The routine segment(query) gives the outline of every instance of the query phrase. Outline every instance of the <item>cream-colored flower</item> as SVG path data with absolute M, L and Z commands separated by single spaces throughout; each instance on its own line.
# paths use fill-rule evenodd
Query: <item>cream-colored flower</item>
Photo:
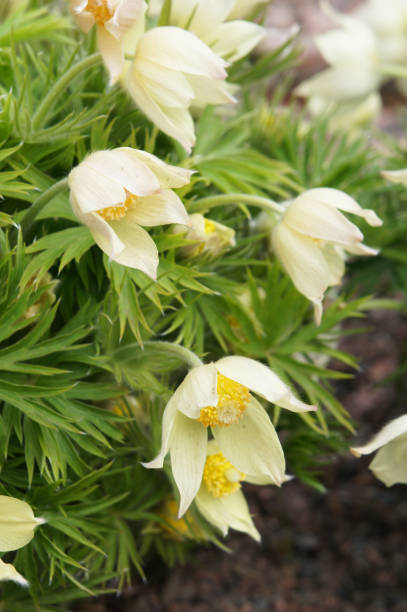
M 226 536 L 230 528 L 247 533 L 257 541 L 261 540 L 260 535 L 253 523 L 240 483 L 244 481 L 256 484 L 273 484 L 273 480 L 268 477 L 253 479 L 237 469 L 225 457 L 214 440 L 210 440 L 207 447 L 207 455 L 203 473 L 202 483 L 195 499 L 198 509 L 205 518 Z
M 271 0 L 233 0 L 232 4 L 232 8 L 228 15 L 228 19 L 244 19 L 248 17 L 254 13 L 254 11 L 258 9 L 262 6 L 269 4 Z
M 155 459 L 143 465 L 149 468 L 162 468 L 166 454 L 170 452 L 173 476 L 180 493 L 179 517 L 183 515 L 193 500 L 201 485 L 206 457 L 209 426 L 221 451 L 228 461 L 250 479 L 267 478 L 279 486 L 285 479 L 285 463 L 283 451 L 274 427 L 262 405 L 250 394 L 249 389 L 266 400 L 295 412 L 301 412 L 316 409 L 295 398 L 291 391 L 273 371 L 263 364 L 248 358 L 230 355 L 213 363 L 196 367 L 191 370 L 168 402 L 163 415 L 161 450 Z
M 328 287 L 339 284 L 344 273 L 345 250 L 354 255 L 375 255 L 378 251 L 362 244 L 363 233 L 339 211 L 343 211 L 363 217 L 371 227 L 383 224 L 374 211 L 361 208 L 355 200 L 340 190 L 328 188 L 316 188 L 305 192 L 287 204 L 284 214 L 272 231 L 272 243 L 275 253 L 298 290 L 313 303 L 316 321 L 319 325 L 322 314 L 322 302 L 324 294 Z
M 381 79 L 379 51 L 377 39 L 374 33 L 367 25 L 355 18 L 335 12 L 324 3 L 325 10 L 333 20 L 338 23 L 339 27 L 315 37 L 315 44 L 330 67 L 301 83 L 296 89 L 296 93 L 300 96 L 308 98 L 316 97 L 327 104 L 333 102 L 357 101 L 361 102 L 363 98 L 378 89 Z
M 405 169 L 382 171 L 382 176 L 392 182 L 400 184 L 407 186 L 407 168 L 403 168 Z
M 158 263 L 158 252 L 155 244 L 149 235 L 140 225 L 151 226 L 173 223 L 189 224 L 188 217 L 180 198 L 169 188 L 183 186 L 189 182 L 191 171 L 166 164 L 151 154 L 127 147 L 110 150 L 102 150 L 91 154 L 71 171 L 68 180 L 71 191 L 71 204 L 75 214 L 81 222 L 88 226 L 96 243 L 106 253 L 115 261 L 123 265 L 141 270 L 155 280 Z
M 407 484 L 407 414 L 393 420 L 383 427 L 381 431 L 372 438 L 370 442 L 363 446 L 350 448 L 351 452 L 358 457 L 362 455 L 369 454 L 377 450 L 379 451 L 369 466 L 377 478 L 383 482 L 388 487 L 398 483 L 402 483 Z
M 73 16 L 81 29 L 87 33 L 95 24 L 97 29 L 97 37 L 98 47 L 110 76 L 110 82 L 115 83 L 123 70 L 124 60 L 123 38 L 128 31 L 136 24 L 139 19 L 143 19 L 143 14 L 145 5 L 143 0 L 70 0 L 70 8 Z
M 183 255 L 187 257 L 195 256 L 206 253 L 214 257 L 218 256 L 228 248 L 235 246 L 235 231 L 221 223 L 205 218 L 201 213 L 194 213 L 189 216 L 190 227 L 186 233 L 185 238 L 189 240 L 199 241 L 199 244 L 182 247 L 180 250 Z M 173 232 L 178 233 L 185 231 L 185 227 L 175 226 Z
M 0 495 L 0 552 L 12 551 L 21 548 L 30 542 L 34 535 L 34 531 L 35 527 L 45 522 L 44 519 L 35 517 L 31 507 L 25 502 L 16 498 L 7 496 Z M 11 564 L 7 564 L 0 560 L 0 580 L 12 580 L 23 586 L 28 586 L 27 582 L 17 571 Z
M 224 82 L 227 75 L 225 69 L 227 63 L 217 55 L 194 34 L 180 28 L 168 26 L 154 28 L 129 42 L 127 52 L 135 58 L 130 62 L 126 62 L 126 66 L 122 79 L 123 84 L 140 109 L 165 133 L 179 141 L 189 153 L 195 142 L 194 126 L 190 110 L 191 106 L 201 107 L 207 104 L 222 104 L 235 102 Z
M 257 24 L 240 19 L 231 21 L 228 20 L 237 0 L 172 0 L 170 19 L 170 24 L 192 31 L 217 54 L 230 62 L 234 62 L 248 54 L 262 39 L 265 35 L 265 29 Z

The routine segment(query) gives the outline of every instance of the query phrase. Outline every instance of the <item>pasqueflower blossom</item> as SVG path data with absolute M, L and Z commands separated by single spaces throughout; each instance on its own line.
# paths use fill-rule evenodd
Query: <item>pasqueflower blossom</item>
M 214 257 L 218 256 L 229 247 L 235 246 L 235 231 L 221 223 L 205 218 L 202 214 L 197 213 L 189 215 L 190 228 L 186 232 L 185 238 L 199 242 L 198 244 L 182 247 L 180 252 L 185 256 L 195 256 L 206 253 Z M 185 232 L 185 228 L 180 226 L 174 226 L 174 233 Z
M 172 0 L 170 18 L 170 24 L 192 31 L 218 55 L 230 62 L 234 62 L 248 54 L 262 39 L 265 35 L 265 29 L 257 24 L 240 19 L 231 21 L 227 21 L 231 12 L 236 4 L 236 0 Z
M 98 151 L 89 155 L 69 174 L 68 181 L 71 191 L 71 204 L 75 214 L 81 222 L 88 226 L 96 243 L 107 255 L 120 264 L 141 270 L 155 280 L 158 263 L 158 252 L 155 244 L 149 235 L 140 225 L 151 226 L 173 223 L 189 224 L 188 216 L 180 199 L 169 187 L 182 187 L 189 182 L 191 171 L 164 163 L 156 157 L 146 152 L 127 147 Z
M 0 551 L 4 552 L 16 550 L 24 546 L 30 542 L 34 535 L 34 531 L 35 527 L 45 522 L 44 519 L 35 517 L 31 508 L 26 502 L 13 497 L 0 495 Z M 23 586 L 27 586 L 28 584 L 24 577 L 19 574 L 12 564 L 7 564 L 0 560 L 0 580 L 12 580 Z
M 138 19 L 143 19 L 144 0 L 70 0 L 71 11 L 80 28 L 87 33 L 95 24 L 97 29 L 97 39 L 98 47 L 110 76 L 110 82 L 114 83 L 119 77 L 122 71 L 124 62 L 123 37 L 136 23 Z
M 382 481 L 388 487 L 398 483 L 402 483 L 407 484 L 407 413 L 391 421 L 386 425 L 364 446 L 350 448 L 351 452 L 358 457 L 379 450 L 369 467 L 378 479 Z
M 273 484 L 273 480 L 268 477 L 253 479 L 235 468 L 225 457 L 220 450 L 215 440 L 208 441 L 206 462 L 204 467 L 202 483 L 195 499 L 198 510 L 207 520 L 222 532 L 223 536 L 227 535 L 229 528 L 247 533 L 257 541 L 261 540 L 260 535 L 253 523 L 240 483 L 245 481 L 255 484 Z
M 329 188 L 316 188 L 305 192 L 292 201 L 287 203 L 285 212 L 272 231 L 272 246 L 277 256 L 298 290 L 313 303 L 316 321 L 319 325 L 322 314 L 322 304 L 323 296 L 328 287 L 339 284 L 344 273 L 345 250 L 354 255 L 375 255 L 378 251 L 362 244 L 363 235 L 356 225 L 352 224 L 339 210 L 363 217 L 371 227 L 383 224 L 374 211 L 361 208 L 355 200 L 340 190 Z
M 227 75 L 225 69 L 228 64 L 217 55 L 194 34 L 180 28 L 168 26 L 154 28 L 134 38 L 128 45 L 128 54 L 133 56 L 133 60 L 126 63 L 126 67 L 122 79 L 123 84 L 140 109 L 165 133 L 179 141 L 189 153 L 195 142 L 194 124 L 190 112 L 190 106 L 202 107 L 208 104 L 222 104 L 235 102 L 224 82 Z
M 268 478 L 279 486 L 285 479 L 285 463 L 283 451 L 274 427 L 262 405 L 251 395 L 249 390 L 281 407 L 297 412 L 312 410 L 316 407 L 305 404 L 293 396 L 292 392 L 272 370 L 263 364 L 248 358 L 237 356 L 230 356 L 209 364 L 195 367 L 190 371 L 168 402 L 163 415 L 161 450 L 155 459 L 143 465 L 149 468 L 162 468 L 166 454 L 170 452 L 172 472 L 180 494 L 179 517 L 185 513 L 200 488 L 205 466 L 209 427 L 224 456 L 239 472 L 243 472 L 248 478 Z

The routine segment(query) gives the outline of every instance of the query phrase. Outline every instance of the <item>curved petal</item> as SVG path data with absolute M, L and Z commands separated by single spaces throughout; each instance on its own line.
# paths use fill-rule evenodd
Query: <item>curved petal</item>
M 264 409 L 252 396 L 249 404 L 239 421 L 227 427 L 218 426 L 212 427 L 213 434 L 224 456 L 240 471 L 255 476 L 269 476 L 275 484 L 281 485 L 285 478 L 285 462 L 283 450 L 274 427 Z
M 264 37 L 266 33 L 263 27 L 257 24 L 248 21 L 236 20 L 221 24 L 216 31 L 216 41 L 211 46 L 212 50 L 218 55 L 226 59 L 232 63 L 249 54 L 260 42 Z
M 294 396 L 290 390 L 288 395 L 280 399 L 275 402 L 277 406 L 287 409 L 293 412 L 301 412 L 316 411 L 317 407 L 313 405 L 306 404 Z
M 208 522 L 212 524 L 220 530 L 225 537 L 230 528 L 246 533 L 258 541 L 262 538 L 253 523 L 247 503 L 245 498 L 243 492 L 239 490 L 229 495 L 222 497 L 214 497 L 208 490 L 205 485 L 202 485 L 198 493 L 195 501 L 198 509 Z
M 217 385 L 217 371 L 214 364 L 211 363 L 206 365 L 196 367 L 191 370 L 177 389 L 175 394 L 176 396 L 177 408 L 188 417 L 192 419 L 198 419 L 201 409 L 210 406 L 216 406 L 218 402 Z
M 194 98 L 194 92 L 186 76 L 180 71 L 171 70 L 166 67 L 150 61 L 144 57 L 137 57 L 134 64 L 134 68 L 137 72 L 139 81 L 142 81 L 145 88 L 156 101 L 161 106 L 173 108 L 188 108 L 191 104 Z
M 383 171 L 381 172 L 382 176 L 387 179 L 395 183 L 398 183 L 407 186 L 407 168 L 402 169 L 390 171 L 391 170 Z
M 225 79 L 227 75 L 225 71 L 227 63 L 219 57 L 204 43 L 194 34 L 180 28 L 169 26 L 154 28 L 146 32 L 139 42 L 137 50 L 138 55 L 169 69 L 186 73 L 205 76 L 217 79 Z
M 191 75 L 188 75 L 188 79 L 194 91 L 194 98 L 192 102 L 193 108 L 200 108 L 204 107 L 208 104 L 229 104 L 236 103 L 237 99 L 231 94 L 231 84 L 224 81 L 211 79 L 207 77 Z
M 97 45 L 109 74 L 109 84 L 112 85 L 117 81 L 121 74 L 123 68 L 124 60 L 121 41 L 119 40 L 113 35 L 103 26 L 97 26 Z
M 154 122 L 163 132 L 179 141 L 189 154 L 195 143 L 195 138 L 194 125 L 190 114 L 187 108 L 171 108 L 161 107 L 153 98 L 143 84 L 138 78 L 137 72 L 130 69 L 126 83 L 127 88 L 134 101 L 150 120 Z
M 353 454 L 357 456 L 369 454 L 382 447 L 403 434 L 407 433 L 407 413 L 391 421 L 386 425 L 366 444 L 360 447 L 353 447 L 350 449 Z
M 179 197 L 171 190 L 164 189 L 155 194 L 137 199 L 135 206 L 128 211 L 125 220 L 149 227 L 152 226 L 163 225 L 171 223 L 179 223 L 185 225 L 189 225 L 189 220 L 188 215 Z
M 300 234 L 323 241 L 326 241 L 345 246 L 354 244 L 363 241 L 363 235 L 357 227 L 335 208 L 325 204 L 322 200 L 318 200 L 316 195 L 309 192 L 305 192 L 293 201 L 288 207 L 284 214 L 282 222 Z
M 105 23 L 105 28 L 114 36 L 118 39 L 123 37 L 128 30 L 133 27 L 137 20 L 143 18 L 144 0 L 120 0 L 111 19 Z
M 389 442 L 378 451 L 375 457 L 369 466 L 377 478 L 383 482 L 388 487 L 398 483 L 402 483 L 407 484 L 407 434 L 402 434 L 395 439 Z
M 272 232 L 272 244 L 277 256 L 288 274 L 291 278 L 298 291 L 314 302 L 320 302 L 326 289 L 329 285 L 330 278 L 330 274 L 328 266 L 317 244 L 312 240 L 292 230 L 282 222 L 279 222 Z
M 163 467 L 164 459 L 168 452 L 169 451 L 171 436 L 177 414 L 177 402 L 174 394 L 167 403 L 163 415 L 162 423 L 161 448 L 159 454 L 154 459 L 149 462 L 142 462 L 142 465 L 147 468 L 151 468 L 155 469 Z
M 337 67 L 327 69 L 304 81 L 295 89 L 295 93 L 300 96 L 307 97 L 316 96 L 324 99 L 328 101 L 340 102 L 366 96 L 376 89 L 380 81 L 379 75 L 374 71 L 367 71 L 364 66 L 353 66 Z
M 154 280 L 156 279 L 157 269 L 159 260 L 157 248 L 154 242 L 147 232 L 135 223 L 129 222 L 127 215 L 120 220 L 110 221 L 109 223 L 116 235 L 125 247 L 119 254 L 114 257 L 115 261 L 123 265 L 143 271 L 147 275 Z M 93 233 L 96 243 L 103 248 L 100 238 Z
M 372 209 L 363 209 L 351 196 L 340 190 L 332 188 L 317 188 L 306 191 L 296 199 L 305 199 L 316 200 L 334 208 L 353 214 L 357 215 L 365 219 L 368 224 L 372 226 L 379 226 L 383 223 Z
M 31 507 L 25 502 L 19 499 L 12 497 L 0 495 L 0 551 L 5 552 L 18 549 L 24 546 L 30 542 L 34 535 L 34 528 L 45 521 L 44 520 L 35 518 Z
M 97 245 L 110 257 L 114 259 L 120 255 L 126 247 L 110 226 L 101 216 L 96 213 L 82 214 L 78 206 L 72 193 L 71 194 L 71 205 L 74 213 L 83 224 L 87 225 Z
M 157 178 L 160 184 L 161 188 L 178 188 L 190 183 L 191 175 L 195 172 L 184 168 L 167 164 L 157 157 L 144 151 L 127 148 L 122 148 L 137 158 L 150 168 Z
M 197 493 L 200 487 L 206 458 L 207 434 L 206 427 L 196 421 L 185 416 L 181 413 L 177 412 L 171 436 L 170 452 L 172 473 L 180 494 L 180 502 L 178 515 L 179 519 L 187 510 Z
M 84 213 L 89 213 L 94 212 L 104 207 L 107 207 L 124 202 L 126 198 L 125 190 L 120 183 L 106 175 L 106 172 L 95 169 L 89 161 L 91 155 L 71 171 L 68 177 L 68 183 L 72 193 L 74 194 L 78 208 Z
M 11 580 L 24 587 L 28 587 L 28 582 L 15 568 L 12 564 L 8 564 L 0 559 L 0 581 Z
M 323 253 L 324 257 L 329 269 L 330 277 L 329 286 L 333 286 L 341 283 L 342 278 L 345 272 L 345 256 L 343 252 L 340 248 L 335 245 L 330 245 L 328 244 L 323 247 Z
M 240 356 L 229 356 L 218 360 L 215 364 L 218 371 L 225 376 L 243 385 L 262 397 L 273 403 L 287 394 L 290 391 L 283 381 L 267 366 L 262 363 L 252 359 Z

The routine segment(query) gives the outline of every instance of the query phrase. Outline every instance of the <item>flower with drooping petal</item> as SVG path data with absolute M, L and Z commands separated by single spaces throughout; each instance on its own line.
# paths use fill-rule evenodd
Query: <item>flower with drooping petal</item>
M 339 284 L 344 273 L 345 250 L 354 255 L 375 255 L 378 251 L 362 244 L 363 235 L 356 225 L 350 222 L 340 211 L 351 213 L 363 217 L 371 227 L 383 224 L 374 211 L 361 208 L 355 200 L 340 190 L 329 188 L 317 188 L 306 191 L 288 204 L 281 218 L 272 231 L 271 238 L 274 251 L 299 292 L 309 299 L 314 305 L 315 319 L 319 326 L 322 314 L 322 302 L 324 294 L 328 287 Z
M 200 244 L 181 247 L 180 251 L 184 256 L 188 257 L 200 255 L 206 253 L 216 258 L 229 247 L 235 246 L 235 231 L 221 223 L 205 218 L 201 213 L 194 213 L 189 216 L 190 227 L 186 233 L 185 238 L 189 240 L 199 241 Z M 179 233 L 186 230 L 184 227 L 174 226 L 174 232 Z
M 158 252 L 155 244 L 149 235 L 141 226 L 154 226 L 172 223 L 189 224 L 188 216 L 181 201 L 171 188 L 181 187 L 189 182 L 191 171 L 164 163 L 155 156 L 145 152 L 127 147 L 98 151 L 89 155 L 69 174 L 68 181 L 71 192 L 71 204 L 75 214 L 81 222 L 88 226 L 95 241 L 101 249 L 115 261 L 123 265 L 141 270 L 155 280 L 158 263 Z
M 402 483 L 407 484 L 407 413 L 391 421 L 364 446 L 350 448 L 351 452 L 358 457 L 379 450 L 369 467 L 378 479 L 382 481 L 388 487 L 398 483 Z
M 116 82 L 122 72 L 124 61 L 123 38 L 128 31 L 136 24 L 139 19 L 143 19 L 144 6 L 144 0 L 70 0 L 71 11 L 80 28 L 87 33 L 95 24 L 97 29 L 97 39 L 98 47 L 110 76 L 110 84 Z
M 253 523 L 246 500 L 239 484 L 244 481 L 256 484 L 273 484 L 273 480 L 269 477 L 253 479 L 235 468 L 225 457 L 214 440 L 208 442 L 206 462 L 204 467 L 202 484 L 196 496 L 195 501 L 198 509 L 203 516 L 226 536 L 230 528 L 247 533 L 257 541 L 261 541 L 260 535 Z
M 122 79 L 123 84 L 137 105 L 156 126 L 168 135 L 178 140 L 189 153 L 195 142 L 194 126 L 190 110 L 191 106 L 202 107 L 208 104 L 222 104 L 235 102 L 224 81 L 227 75 L 225 69 L 228 64 L 217 55 L 194 34 L 180 28 L 168 26 L 153 28 L 129 43 L 128 52 L 135 58 L 130 62 L 126 62 L 126 67 Z
M 34 531 L 35 527 L 45 522 L 44 519 L 35 517 L 31 507 L 25 502 L 16 498 L 2 495 L 0 495 L 0 552 L 6 552 L 16 550 L 24 546 L 30 542 L 34 535 Z M 7 564 L 0 560 L 0 580 L 11 580 L 23 586 L 28 586 L 27 581 L 17 571 L 12 564 Z
M 248 54 L 262 39 L 265 35 L 265 29 L 258 24 L 240 19 L 229 21 L 229 16 L 237 0 L 172 0 L 170 18 L 170 24 L 192 31 L 218 55 L 230 62 L 234 62 Z
M 187 375 L 168 402 L 163 415 L 161 450 L 155 459 L 143 465 L 149 468 L 162 468 L 166 454 L 170 452 L 172 472 L 180 494 L 179 517 L 185 513 L 200 488 L 205 465 L 209 426 L 225 458 L 249 479 L 267 478 L 279 486 L 285 479 L 285 463 L 283 451 L 275 429 L 262 405 L 250 394 L 249 389 L 258 395 L 279 406 L 297 412 L 309 411 L 316 408 L 298 400 L 287 386 L 270 368 L 252 359 L 239 356 L 230 356 L 209 364 L 195 367 Z

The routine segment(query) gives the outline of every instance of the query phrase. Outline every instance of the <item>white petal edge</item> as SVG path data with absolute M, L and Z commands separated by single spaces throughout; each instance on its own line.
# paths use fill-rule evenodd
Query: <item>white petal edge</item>
M 136 202 L 133 208 L 128 211 L 125 220 L 149 227 L 174 223 L 189 225 L 189 217 L 180 198 L 171 189 L 163 189 L 158 193 L 140 198 Z
M 201 409 L 210 406 L 216 406 L 218 402 L 217 385 L 217 371 L 214 363 L 208 364 L 196 367 L 191 370 L 184 379 L 175 392 L 177 405 L 178 410 L 191 419 L 198 419 Z
M 351 447 L 350 449 L 353 454 L 358 457 L 362 455 L 369 454 L 380 448 L 394 439 L 407 432 L 407 413 L 391 421 L 386 425 L 365 445 L 358 447 Z
M 8 564 L 4 562 L 0 559 L 0 581 L 11 580 L 19 585 L 24 587 L 28 587 L 29 585 L 28 581 L 18 572 L 12 564 Z

